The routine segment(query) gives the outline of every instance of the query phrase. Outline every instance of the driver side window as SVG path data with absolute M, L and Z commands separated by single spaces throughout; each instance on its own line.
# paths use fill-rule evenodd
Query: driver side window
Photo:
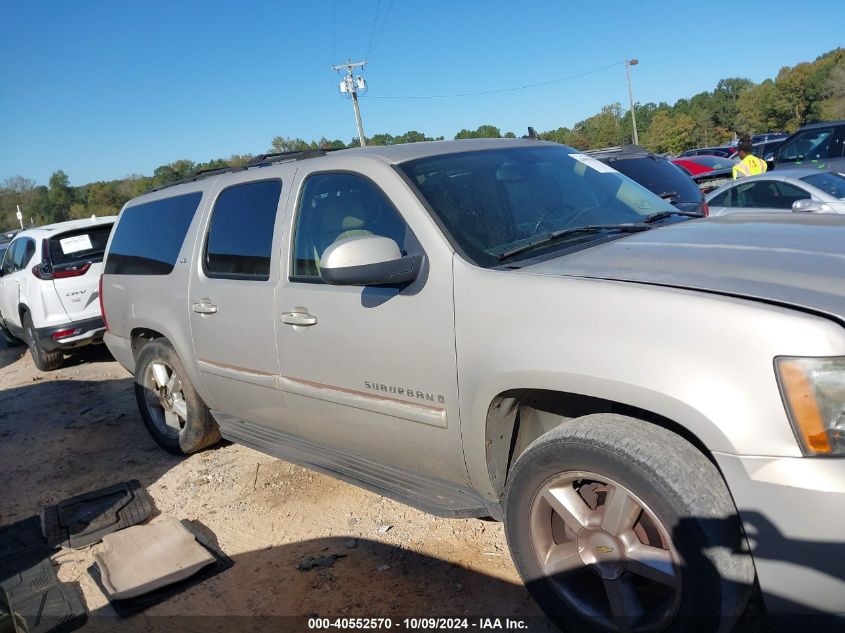
M 293 259 L 291 281 L 320 281 L 320 260 L 326 248 L 335 242 L 352 237 L 372 235 L 386 237 L 395 241 L 404 255 L 410 250 L 415 250 L 416 239 L 388 197 L 370 180 L 360 175 L 348 173 L 321 173 L 310 176 L 305 180 L 300 199 L 294 229 Z

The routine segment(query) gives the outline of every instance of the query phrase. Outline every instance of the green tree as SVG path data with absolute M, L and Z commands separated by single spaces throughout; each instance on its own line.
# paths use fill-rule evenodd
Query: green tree
M 719 81 L 712 95 L 709 108 L 715 124 L 730 129 L 735 129 L 737 109 L 737 102 L 741 93 L 751 87 L 754 83 L 748 78 L 727 78 Z
M 655 115 L 643 137 L 645 146 L 652 151 L 659 153 L 677 154 L 694 145 L 696 125 L 695 121 L 689 114 L 670 114 L 666 112 L 660 112 Z
M 301 138 L 292 138 L 279 136 L 275 136 L 272 140 L 269 152 L 277 153 L 286 152 L 304 151 L 311 149 L 318 149 L 317 143 L 313 141 L 310 144 Z
M 454 139 L 486 138 L 502 138 L 502 133 L 498 127 L 489 124 L 487 125 L 481 125 L 475 130 L 462 129 L 455 135 Z
M 69 184 L 69 177 L 61 170 L 57 170 L 51 176 L 49 180 L 49 191 L 48 195 L 49 205 L 49 221 L 58 222 L 68 219 L 71 206 L 74 202 L 74 193 Z
M 845 63 L 840 62 L 831 72 L 825 85 L 825 96 L 823 101 L 820 106 L 821 114 L 823 120 L 832 120 L 845 119 Z

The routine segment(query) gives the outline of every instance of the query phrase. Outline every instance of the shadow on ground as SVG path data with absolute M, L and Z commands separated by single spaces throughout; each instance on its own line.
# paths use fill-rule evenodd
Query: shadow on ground
M 550 632 L 558 630 L 539 610 L 524 587 L 440 560 L 376 541 L 358 539 L 353 548 L 348 538 L 323 538 L 236 555 L 232 568 L 160 604 L 125 619 L 116 618 L 109 607 L 93 612 L 84 630 L 99 631 L 309 631 L 309 618 L 390 618 L 393 628 L 408 629 L 403 618 L 468 618 L 468 630 L 482 618 L 500 619 L 503 631 L 506 619 L 525 623 L 527 631 Z M 298 569 L 302 560 L 338 556 L 333 562 L 306 570 Z M 424 624 L 416 629 L 446 630 L 445 626 L 431 627 Z M 348 630 L 359 627 L 349 625 L 341 628 Z M 172 614 L 194 614 L 198 617 Z
M 10 346 L 7 342 L 2 334 L 0 334 L 0 369 L 12 364 L 22 357 L 27 348 L 23 346 Z
M 48 374 L 39 374 L 30 384 L 0 391 L 0 482 L 4 483 L 0 503 L 0 524 L 7 524 L 39 512 L 40 508 L 70 496 L 130 479 L 138 479 L 147 487 L 179 462 L 179 458 L 165 453 L 154 443 L 140 419 L 135 401 L 132 377 L 98 381 L 54 379 Z M 106 362 L 89 358 L 86 362 Z

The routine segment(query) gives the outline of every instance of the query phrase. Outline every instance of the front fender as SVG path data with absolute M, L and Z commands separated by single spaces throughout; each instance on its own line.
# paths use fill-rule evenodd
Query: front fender
M 845 354 L 845 330 L 829 320 L 787 308 L 700 292 L 630 283 L 478 269 L 461 261 L 455 265 L 456 342 L 464 450 L 471 479 L 481 493 L 489 496 L 493 491 L 487 466 L 487 415 L 492 399 L 510 389 L 543 389 L 592 396 L 644 409 L 672 420 L 699 438 L 708 450 L 731 454 L 794 457 L 802 455 L 781 401 L 773 365 L 776 355 L 832 356 Z

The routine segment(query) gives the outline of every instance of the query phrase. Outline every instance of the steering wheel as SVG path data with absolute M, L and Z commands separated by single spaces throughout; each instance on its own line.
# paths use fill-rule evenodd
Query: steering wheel
M 550 228 L 550 230 L 556 230 L 556 228 L 546 223 L 552 212 L 558 209 L 562 209 L 571 211 L 575 210 L 573 206 L 567 202 L 563 201 L 558 201 L 544 209 L 540 214 L 530 234 L 530 237 L 537 235 L 539 228 L 544 224 Z M 578 217 L 580 213 L 575 216 Z

